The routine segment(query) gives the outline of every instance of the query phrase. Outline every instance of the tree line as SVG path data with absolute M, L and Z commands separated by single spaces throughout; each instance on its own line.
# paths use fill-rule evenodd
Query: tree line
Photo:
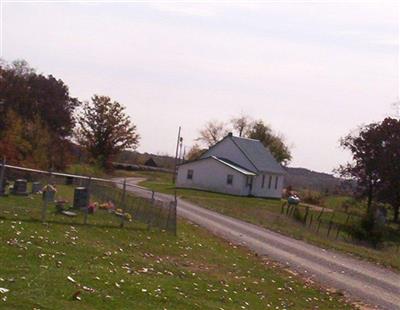
M 94 95 L 90 101 L 83 102 L 71 96 L 68 87 L 61 79 L 57 79 L 53 76 L 38 73 L 25 61 L 15 61 L 9 64 L 1 59 L 0 64 L 0 136 L 0 155 L 7 157 L 7 162 L 36 168 L 62 170 L 84 152 L 89 162 L 97 164 L 103 167 L 109 167 L 112 159 L 119 151 L 126 149 L 135 149 L 138 145 L 140 137 L 135 126 L 125 112 L 125 108 L 117 102 L 106 96 Z
M 196 139 L 197 143 L 188 151 L 187 159 L 192 160 L 198 158 L 206 149 L 219 141 L 230 132 L 231 132 L 240 137 L 242 137 L 259 140 L 265 147 L 269 149 L 278 162 L 286 166 L 292 158 L 291 152 L 282 134 L 276 133 L 270 126 L 260 119 L 255 120 L 250 116 L 242 114 L 229 120 L 225 122 L 216 120 L 208 121 L 199 131 L 199 137 Z

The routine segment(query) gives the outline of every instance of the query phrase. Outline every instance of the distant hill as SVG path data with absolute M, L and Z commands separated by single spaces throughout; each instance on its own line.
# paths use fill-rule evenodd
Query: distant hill
M 355 186 L 354 182 L 335 177 L 331 174 L 313 171 L 305 168 L 286 167 L 287 173 L 285 177 L 285 186 L 292 186 L 292 188 L 297 190 L 304 189 L 308 189 L 322 192 L 337 193 L 348 193 L 353 191 Z
M 173 169 L 175 161 L 173 157 L 166 155 L 159 154 L 143 153 L 138 152 L 134 151 L 123 151 L 116 157 L 114 161 L 116 162 L 134 164 L 144 165 L 149 159 L 153 159 L 153 160 L 159 168 Z
M 313 171 L 305 168 L 288 167 L 286 168 L 287 174 L 285 177 L 285 186 L 292 186 L 292 188 L 297 190 L 306 189 L 323 192 L 336 193 L 350 193 L 354 188 L 354 183 L 335 177 L 331 174 Z M 170 156 L 157 154 L 143 153 L 132 151 L 125 151 L 118 155 L 115 162 L 144 165 L 151 157 L 160 168 L 173 169 L 174 165 L 174 158 Z

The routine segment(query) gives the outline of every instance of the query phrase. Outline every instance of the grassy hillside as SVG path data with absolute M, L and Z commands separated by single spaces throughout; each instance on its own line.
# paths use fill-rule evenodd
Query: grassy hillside
M 365 246 L 326 237 L 326 228 L 321 227 L 319 234 L 303 226 L 303 224 L 281 214 L 281 207 L 283 202 L 279 200 L 243 197 L 186 189 L 178 189 L 177 193 L 182 198 L 195 203 L 203 207 L 265 227 L 277 231 L 295 238 L 304 240 L 322 247 L 331 248 L 355 255 L 400 270 L 400 258 L 399 254 L 400 234 L 398 230 L 394 227 L 388 237 L 388 243 L 386 247 L 379 250 Z M 148 179 L 139 184 L 166 193 L 173 193 L 175 189 L 171 182 L 170 174 L 160 173 L 136 172 L 135 175 Z M 342 197 L 329 197 L 326 202 L 327 207 L 334 209 L 339 209 L 339 203 L 348 198 L 344 196 Z M 347 216 L 343 213 L 337 213 L 333 220 L 338 223 L 344 223 Z M 329 221 L 332 215 L 332 212 L 325 212 L 321 218 L 325 221 Z M 321 211 L 310 211 L 310 216 L 312 213 L 315 220 Z M 357 209 L 352 210 L 353 213 L 358 213 Z
M 36 220 L 40 218 L 41 200 L 38 195 L 31 197 L 0 197 L 0 287 L 10 290 L 0 294 L 0 308 L 5 309 L 269 309 L 342 309 L 351 308 L 340 297 L 311 287 L 277 266 L 242 249 L 231 245 L 186 222 L 179 222 L 178 238 L 164 232 L 154 231 L 148 232 L 144 226 L 131 221 L 125 229 L 118 228 L 119 220 L 106 212 L 98 212 L 88 218 L 90 225 L 82 226 L 82 217 L 72 218 L 54 214 L 53 206 L 49 206 L 47 214 L 48 224 L 44 225 Z M 72 189 L 65 186 L 58 186 L 58 195 L 71 200 Z

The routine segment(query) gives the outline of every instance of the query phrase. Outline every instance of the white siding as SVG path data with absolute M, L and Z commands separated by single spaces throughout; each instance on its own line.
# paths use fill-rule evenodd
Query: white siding
M 218 143 L 205 153 L 201 158 L 205 158 L 207 157 L 214 156 L 228 159 L 240 166 L 241 166 L 251 171 L 255 171 L 255 167 L 247 158 L 238 148 L 231 139 L 225 139 Z
M 178 167 L 178 171 L 176 183 L 177 187 L 186 188 L 192 188 L 212 191 L 236 195 L 248 195 L 248 187 L 246 187 L 246 176 L 211 158 L 201 160 L 185 164 Z M 227 184 L 227 175 L 233 175 L 233 182 L 231 186 Z M 189 169 L 193 170 L 193 179 L 187 179 L 187 173 Z
M 284 177 L 283 175 L 279 175 L 267 173 L 264 173 L 265 176 L 264 187 L 262 187 L 262 174 L 258 175 L 259 176 L 254 177 L 253 183 L 253 187 L 252 192 L 254 196 L 260 197 L 281 198 L 282 194 L 283 186 L 283 181 Z M 269 187 L 269 180 L 270 176 L 272 176 L 271 185 L 270 189 Z M 277 176 L 278 178 L 277 188 L 275 190 L 275 184 L 276 180 Z

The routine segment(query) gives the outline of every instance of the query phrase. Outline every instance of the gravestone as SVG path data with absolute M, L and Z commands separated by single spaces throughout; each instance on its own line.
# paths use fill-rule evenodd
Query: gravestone
M 50 203 L 54 202 L 55 198 L 56 190 L 52 185 L 47 185 L 43 188 L 42 199 L 45 201 Z
M 17 179 L 14 183 L 12 193 L 15 195 L 28 195 L 27 188 L 27 180 L 23 179 Z
M 42 186 L 40 182 L 32 182 L 32 194 L 35 194 L 42 190 Z
M 84 209 L 88 206 L 89 202 L 89 193 L 87 188 L 85 187 L 76 187 L 74 191 L 74 197 L 73 208 L 78 209 Z

